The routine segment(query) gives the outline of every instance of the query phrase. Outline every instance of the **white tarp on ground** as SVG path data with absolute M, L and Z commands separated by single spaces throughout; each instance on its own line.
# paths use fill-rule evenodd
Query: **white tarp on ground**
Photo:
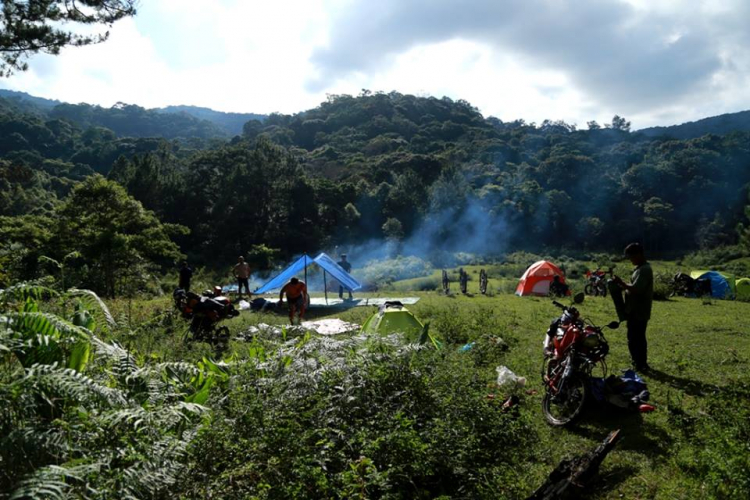
M 360 329 L 360 325 L 354 323 L 350 323 L 337 318 L 333 318 L 314 321 L 305 321 L 300 325 L 270 325 L 263 323 L 248 328 L 241 336 L 248 337 L 258 334 L 262 334 L 270 336 L 282 336 L 282 328 L 286 329 L 288 334 L 303 334 L 303 332 L 310 332 L 322 335 L 333 335 L 356 332 Z
M 336 318 L 313 321 L 304 321 L 301 326 L 306 330 L 310 330 L 322 335 L 332 335 L 357 331 L 360 329 L 360 326 L 354 323 L 347 322 L 337 318 Z
M 405 305 L 412 305 L 417 303 L 421 299 L 418 297 L 389 298 L 357 298 L 350 301 L 337 298 L 329 298 L 326 302 L 326 299 L 322 297 L 311 297 L 310 304 L 311 307 L 343 307 L 380 306 L 387 302 L 400 302 Z

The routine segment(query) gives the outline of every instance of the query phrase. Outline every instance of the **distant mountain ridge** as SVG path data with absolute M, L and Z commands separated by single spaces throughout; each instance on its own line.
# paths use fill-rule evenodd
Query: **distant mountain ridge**
M 750 111 L 744 111 L 724 114 L 678 125 L 650 127 L 636 131 L 649 137 L 660 137 L 664 136 L 679 139 L 688 139 L 700 137 L 707 134 L 724 135 L 736 131 L 750 131 Z
M 28 105 L 38 108 L 44 111 L 48 111 L 58 105 L 63 104 L 62 101 L 43 98 L 31 95 L 25 92 L 4 89 L 0 89 L 0 98 L 4 98 L 21 105 L 24 107 L 28 107 Z
M 252 120 L 265 121 L 269 115 L 250 113 L 223 112 L 204 107 L 188 105 L 177 105 L 148 109 L 131 105 L 127 107 L 141 109 L 148 113 L 167 115 L 187 116 L 198 121 L 191 120 L 183 125 L 186 127 L 186 136 L 213 137 L 230 137 L 242 134 L 244 124 Z M 750 110 L 719 115 L 677 125 L 649 127 L 634 131 L 649 138 L 668 137 L 679 139 L 688 139 L 700 137 L 707 134 L 725 135 L 734 131 L 750 131 Z M 23 112 L 49 115 L 57 106 L 85 106 L 106 111 L 110 109 L 86 104 L 74 105 L 61 101 L 34 96 L 24 92 L 5 89 L 0 89 L 0 98 L 7 100 Z M 173 130 L 163 136 L 167 138 L 174 137 L 178 132 Z M 85 126 L 96 125 L 106 126 L 109 124 L 80 123 Z M 114 130 L 119 135 L 123 135 L 121 131 Z M 115 107 L 123 107 L 119 102 Z
M 19 110 L 27 113 L 48 115 L 53 118 L 67 118 L 83 126 L 104 126 L 112 129 L 119 135 L 143 136 L 155 133 L 169 139 L 182 135 L 178 129 L 184 128 L 183 136 L 212 137 L 229 137 L 242 134 L 243 125 L 250 120 L 265 121 L 266 115 L 250 113 L 228 113 L 213 110 L 209 108 L 184 105 L 147 109 L 138 106 L 117 104 L 111 108 L 106 108 L 88 104 L 74 104 L 34 96 L 24 92 L 0 89 L 0 98 L 7 100 Z M 139 132 L 137 122 L 133 122 L 134 127 L 123 129 L 117 126 L 117 120 L 107 120 L 107 113 L 113 110 L 121 111 L 123 109 L 142 110 L 144 115 L 175 115 L 176 128 L 159 134 L 160 126 L 154 127 L 153 120 Z
M 162 113 L 185 113 L 197 118 L 210 121 L 226 131 L 232 136 L 242 134 L 243 125 L 250 120 L 255 120 L 262 121 L 266 119 L 266 115 L 250 113 L 221 112 L 209 108 L 186 105 L 178 105 L 161 108 L 156 108 L 153 110 Z

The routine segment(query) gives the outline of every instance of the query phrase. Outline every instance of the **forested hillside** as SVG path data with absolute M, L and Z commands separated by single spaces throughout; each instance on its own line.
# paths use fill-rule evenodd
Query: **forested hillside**
M 722 135 L 738 131 L 750 131 L 750 111 L 743 111 L 741 112 L 724 114 L 678 125 L 652 127 L 639 130 L 638 132 L 651 137 L 667 137 L 681 139 L 685 139 L 696 138 L 708 134 Z
M 199 119 L 210 121 L 219 127 L 228 135 L 233 136 L 241 134 L 245 123 L 251 120 L 258 120 L 263 121 L 266 117 L 265 115 L 250 113 L 229 113 L 217 111 L 205 107 L 189 106 L 181 105 L 183 106 L 169 106 L 154 110 L 163 113 L 184 113 Z
M 636 238 L 645 242 L 651 253 L 707 248 L 736 242 L 736 224 L 743 222 L 750 174 L 750 132 L 736 132 L 687 140 L 657 139 L 630 132 L 627 121 L 617 116 L 607 127 L 581 130 L 562 122 L 526 123 L 521 120 L 509 123 L 483 116 L 466 101 L 364 92 L 359 96 L 334 95 L 317 108 L 295 115 L 272 114 L 265 121 L 251 120 L 243 126 L 243 135 L 228 141 L 183 140 L 167 141 L 164 137 L 186 137 L 194 122 L 171 122 L 171 134 L 148 138 L 122 137 L 124 131 L 137 129 L 126 117 L 153 116 L 128 106 L 118 109 L 128 124 L 116 132 L 102 126 L 95 107 L 59 105 L 46 116 L 33 115 L 6 101 L 0 101 L 0 216 L 27 216 L 24 223 L 44 227 L 43 218 L 53 216 L 73 185 L 96 172 L 123 186 L 161 221 L 187 227 L 190 234 L 172 233 L 184 253 L 203 263 L 223 262 L 250 250 L 282 257 L 331 246 L 389 240 L 391 250 L 427 256 L 444 251 L 496 254 L 515 249 L 613 250 Z M 47 241 L 26 249 L 33 254 L 60 256 L 77 248 L 62 246 L 52 230 Z M 158 128 L 143 128 L 137 135 L 157 135 Z M 12 219 L 4 218 L 1 225 L 7 228 Z M 4 236 L 4 245 L 15 244 Z
M 82 128 L 99 127 L 107 128 L 118 137 L 160 137 L 168 139 L 183 139 L 194 138 L 205 139 L 230 137 L 240 132 L 230 132 L 226 126 L 227 119 L 237 121 L 237 117 L 225 116 L 215 124 L 215 118 L 226 114 L 206 110 L 202 113 L 195 112 L 203 108 L 175 109 L 169 112 L 163 109 L 151 110 L 134 105 L 118 103 L 110 108 L 87 104 L 72 104 L 35 97 L 25 93 L 0 89 L 0 107 L 11 108 L 17 111 L 34 115 L 49 120 L 66 120 Z M 247 119 L 262 115 L 247 115 Z M 204 119 L 207 115 L 210 119 Z

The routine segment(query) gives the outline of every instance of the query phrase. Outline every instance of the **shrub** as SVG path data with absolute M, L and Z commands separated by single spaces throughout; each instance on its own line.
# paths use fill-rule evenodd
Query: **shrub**
M 535 435 L 526 417 L 500 411 L 498 402 L 486 399 L 486 384 L 494 378 L 491 370 L 479 371 L 469 355 L 452 351 L 438 352 L 404 344 L 399 336 L 372 341 L 362 337 L 347 340 L 311 339 L 283 349 L 278 355 L 257 366 L 247 366 L 238 373 L 232 391 L 210 425 L 202 431 L 194 445 L 194 461 L 182 494 L 193 499 L 219 495 L 224 498 L 433 498 L 438 496 L 485 497 L 484 490 L 493 489 L 489 497 L 516 496 L 527 488 L 513 464 L 528 458 Z
M 673 279 L 674 273 L 664 272 L 657 272 L 654 277 L 653 292 L 653 300 L 668 300 L 673 292 Z

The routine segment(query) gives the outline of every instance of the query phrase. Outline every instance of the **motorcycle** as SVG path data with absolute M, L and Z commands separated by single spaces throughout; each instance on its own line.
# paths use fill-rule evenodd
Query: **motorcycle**
M 545 388 L 545 392 L 542 402 L 543 413 L 548 423 L 555 426 L 568 425 L 579 417 L 589 396 L 589 380 L 594 370 L 599 367 L 604 378 L 608 372 L 605 359 L 609 349 L 602 327 L 597 326 L 581 317 L 580 313 L 574 306 L 566 306 L 553 300 L 554 305 L 563 310 L 562 315 L 551 324 L 546 335 L 544 345 L 545 356 L 542 372 L 542 377 Z M 583 302 L 584 294 L 578 294 L 573 301 L 577 304 Z M 613 330 L 620 325 L 614 321 L 605 326 Z
M 224 326 L 216 328 L 218 324 L 225 319 L 235 317 L 241 314 L 234 307 L 228 297 L 222 296 L 220 287 L 216 287 L 213 291 L 204 291 L 202 295 L 180 289 L 174 291 L 173 296 L 175 307 L 181 314 L 183 318 L 190 320 L 190 331 L 195 341 L 204 341 L 214 344 L 225 343 L 229 340 L 230 334 L 228 327 Z
M 607 293 L 607 275 L 613 276 L 614 267 L 610 267 L 608 271 L 602 271 L 600 268 L 593 272 L 587 271 L 586 275 L 588 282 L 584 288 L 584 294 L 591 296 L 599 296 L 606 297 Z
M 683 273 L 676 273 L 672 280 L 672 290 L 669 297 L 679 296 L 700 298 L 704 296 L 710 296 L 712 292 L 710 279 L 693 279 L 690 275 Z

